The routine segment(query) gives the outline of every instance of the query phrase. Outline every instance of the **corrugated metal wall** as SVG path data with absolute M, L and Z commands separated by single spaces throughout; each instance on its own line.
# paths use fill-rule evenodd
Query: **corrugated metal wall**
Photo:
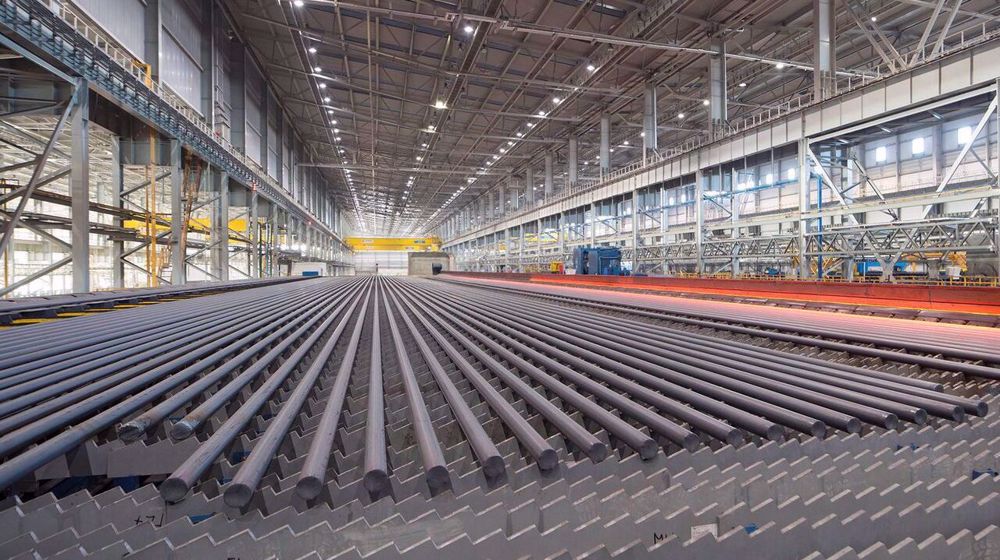
M 160 7 L 163 30 L 161 37 L 160 72 L 160 81 L 166 85 L 198 112 L 202 112 L 202 66 L 199 61 L 201 54 L 204 27 L 201 13 L 186 0 L 160 0 Z
M 74 4 L 88 16 L 107 30 L 128 50 L 138 59 L 144 59 L 145 25 L 145 4 L 140 0 L 74 0 Z
M 262 163 L 262 141 L 265 128 L 264 118 L 265 96 L 265 83 L 261 73 L 255 64 L 247 59 L 245 76 L 246 82 L 246 155 L 258 163 Z

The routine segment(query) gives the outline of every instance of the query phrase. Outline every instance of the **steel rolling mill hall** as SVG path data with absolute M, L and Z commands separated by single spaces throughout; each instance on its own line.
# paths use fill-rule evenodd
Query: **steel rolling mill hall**
M 387 560 L 1000 560 L 1000 2 L 975 0 L 0 0 L 0 560 Z

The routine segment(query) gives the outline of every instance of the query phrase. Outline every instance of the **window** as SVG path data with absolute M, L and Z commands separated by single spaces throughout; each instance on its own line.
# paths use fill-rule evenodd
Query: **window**
M 887 151 L 885 146 L 878 146 L 875 151 L 875 161 L 878 163 L 882 163 L 886 161 L 887 157 Z
M 764 184 L 769 185 L 773 184 L 773 174 L 769 173 L 765 175 Z
M 789 168 L 786 173 L 788 180 L 795 180 L 797 176 L 797 173 L 795 168 Z
M 963 126 L 957 130 L 957 140 L 960 145 L 964 145 L 970 142 L 972 138 L 972 132 L 971 127 L 967 126 Z
M 916 137 L 911 142 L 911 151 L 913 155 L 918 155 L 923 153 L 925 148 L 925 143 L 923 137 Z

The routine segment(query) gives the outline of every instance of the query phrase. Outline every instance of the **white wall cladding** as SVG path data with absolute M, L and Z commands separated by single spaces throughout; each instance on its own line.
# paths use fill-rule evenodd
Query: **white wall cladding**
M 145 25 L 145 3 L 140 0 L 74 0 L 74 4 L 115 38 L 138 59 L 144 59 Z
M 202 66 L 199 61 L 201 50 L 203 26 L 200 13 L 185 0 L 160 0 L 160 7 L 163 29 L 161 36 L 160 61 L 160 80 L 169 87 L 198 112 L 202 112 L 202 82 L 201 78 Z

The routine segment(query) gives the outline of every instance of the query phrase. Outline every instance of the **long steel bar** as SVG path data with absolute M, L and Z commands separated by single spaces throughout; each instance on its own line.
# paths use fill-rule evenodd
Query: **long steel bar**
M 237 384 L 240 378 L 249 379 L 255 377 L 268 365 L 303 335 L 345 296 L 341 295 L 336 298 L 322 302 L 317 305 L 304 308 L 282 327 L 228 360 L 221 366 L 206 374 L 140 416 L 125 423 L 118 428 L 119 437 L 127 441 L 138 439 L 140 435 L 161 422 L 184 404 L 244 366 L 255 356 L 273 344 L 273 347 L 251 366 L 243 371 L 238 378 L 230 381 Z M 196 423 L 184 420 L 177 423 L 171 431 L 172 438 L 180 439 L 187 437 L 197 427 Z M 294 328 L 290 335 L 284 336 Z
M 191 354 L 140 374 L 116 386 L 111 390 L 96 394 L 57 415 L 53 415 L 19 431 L 29 428 L 36 430 L 30 437 L 20 437 L 21 442 L 32 442 L 36 445 L 12 455 L 13 450 L 24 446 L 12 440 L 15 434 L 6 434 L 0 438 L 0 444 L 7 448 L 2 454 L 8 456 L 0 466 L 0 489 L 6 488 L 43 465 L 74 449 L 89 438 L 194 378 L 208 368 L 233 353 L 233 347 L 207 345 L 205 350 L 195 348 Z M 262 294 L 281 290 L 280 286 L 260 288 Z M 61 429 L 64 430 L 43 441 L 43 434 Z M 320 289 L 330 291 L 329 287 L 321 284 Z M 227 297 L 227 293 L 213 297 Z
M 751 336 L 821 348 L 830 340 L 681 316 L 625 299 L 603 303 L 573 292 L 488 287 L 478 284 L 378 277 L 307 280 L 290 286 L 275 285 L 19 328 L 36 347 L 14 343 L 18 354 L 29 354 L 46 345 L 55 350 L 12 362 L 12 373 L 0 379 L 0 488 L 51 476 L 51 463 L 63 456 L 73 476 L 95 469 L 73 453 L 123 453 L 183 451 L 155 479 L 166 502 L 178 502 L 193 490 L 217 493 L 219 484 L 208 472 L 236 473 L 219 490 L 226 506 L 242 508 L 275 495 L 257 492 L 276 476 L 296 484 L 293 492 L 311 506 L 361 491 L 376 500 L 396 491 L 418 472 L 421 486 L 435 494 L 467 475 L 461 464 L 478 463 L 482 479 L 503 483 L 511 437 L 525 458 L 556 477 L 559 458 L 602 460 L 612 451 L 619 457 L 652 460 L 665 448 L 757 444 L 761 438 L 780 440 L 793 430 L 824 437 L 830 430 L 893 429 L 898 421 L 922 424 L 932 415 L 949 422 L 987 413 L 986 401 L 954 394 L 956 376 L 932 371 L 919 374 L 923 380 L 729 340 L 731 333 Z M 0 362 L 16 357 L 0 344 Z M 105 436 L 117 432 L 120 441 L 110 448 Z M 141 325 L 147 336 L 135 337 L 134 325 Z M 228 465 L 226 451 L 242 452 Z
M 418 308 L 424 316 L 431 318 L 477 360 L 484 365 L 506 385 L 512 389 L 515 393 L 550 422 L 588 457 L 594 461 L 602 461 L 608 453 L 606 445 L 577 423 L 565 413 L 537 392 L 526 382 L 476 344 L 472 337 L 464 335 L 455 327 L 422 301 L 412 298 L 408 301 Z
M 336 310 L 332 314 L 341 317 L 335 328 L 315 356 L 313 361 L 271 422 L 263 435 L 256 442 L 250 454 L 243 462 L 224 493 L 224 499 L 229 506 L 240 507 L 245 506 L 250 501 L 281 442 L 288 436 L 288 432 L 306 400 L 322 374 L 327 371 L 328 363 L 361 298 L 360 291 L 351 294 L 351 303 L 342 315 Z M 242 414 L 248 422 L 258 408 L 251 401 L 242 406 L 237 414 Z M 235 415 L 228 421 L 239 421 L 239 417 Z M 267 394 L 260 402 L 261 407 L 266 400 Z
M 331 392 L 324 407 L 319 424 L 314 434 L 296 485 L 296 492 L 305 499 L 314 499 L 319 495 L 326 478 L 326 474 L 347 391 L 371 297 L 370 289 L 365 295 L 365 300 L 357 317 L 348 346 L 338 369 Z
M 535 459 L 540 469 L 548 470 L 554 467 L 557 461 L 557 456 L 553 448 L 530 425 L 469 362 L 417 308 L 412 301 L 401 297 L 402 302 L 417 319 L 425 329 L 459 369 L 463 375 L 509 428 Z M 414 338 L 420 339 L 414 329 Z
M 1000 369 L 993 367 L 938 358 L 933 355 L 949 352 L 946 348 L 937 348 L 931 351 L 930 356 L 836 341 L 844 338 L 835 333 L 806 333 L 814 336 L 772 331 L 729 323 L 722 320 L 696 319 L 649 307 L 634 305 L 604 303 L 595 297 L 557 295 L 536 291 L 531 293 L 532 297 L 589 306 L 594 308 L 620 312 L 624 309 L 635 316 L 668 321 L 705 328 L 729 331 L 735 333 L 768 338 L 774 340 L 827 349 L 857 355 L 875 357 L 890 361 L 917 365 L 947 371 L 953 371 L 993 379 L 1000 379 Z M 488 286 L 492 289 L 523 292 L 506 287 Z M 834 339 L 821 338 L 827 336 Z
M 199 338 L 204 344 L 193 349 L 185 346 L 159 356 L 156 360 L 137 365 L 97 382 L 89 383 L 79 390 L 65 393 L 30 407 L 0 420 L 0 432 L 5 434 L 0 439 L 0 456 L 5 455 L 84 416 L 100 406 L 162 377 L 180 368 L 191 365 L 215 350 L 211 357 L 220 359 L 237 346 L 244 343 L 240 338 L 258 330 L 252 320 L 267 316 L 262 313 L 252 315 L 251 323 L 237 330 Z M 59 395 L 58 385 L 41 390 Z M 274 313 L 281 313 L 281 305 L 275 306 Z
M 461 311 L 438 306 L 438 311 L 452 319 L 455 324 L 535 381 L 549 390 L 593 420 L 634 449 L 644 458 L 649 458 L 656 454 L 658 446 L 654 440 L 617 416 L 609 412 L 569 386 L 529 362 L 507 347 L 519 347 L 515 342 L 503 334 Z M 645 408 L 581 375 L 572 377 L 572 382 L 582 386 L 584 390 L 601 400 L 618 407 L 626 414 L 660 426 L 665 433 L 673 431 L 666 424 L 668 420 L 654 415 Z
M 432 423 L 418 383 L 408 356 L 408 352 L 397 324 L 390 301 L 384 290 L 384 284 L 380 282 L 379 290 L 389 325 L 389 332 L 396 355 L 400 376 L 402 380 L 411 422 L 423 465 L 426 481 L 433 492 L 450 485 L 449 475 L 445 458 L 433 429 Z
M 657 311 L 683 318 L 735 323 L 808 335 L 902 349 L 930 354 L 940 354 L 955 358 L 1000 363 L 1000 353 L 996 351 L 997 335 L 992 329 L 962 328 L 958 326 L 826 313 L 817 311 L 776 309 L 736 303 L 693 300 L 678 297 L 604 292 L 601 297 L 608 303 Z M 501 289 L 555 293 L 561 293 L 560 297 L 592 298 L 593 290 L 523 283 L 518 286 L 509 282 L 449 280 L 469 285 L 491 286 Z M 891 336 L 880 335 L 872 330 L 886 326 L 886 321 L 893 323 Z M 945 338 L 934 331 L 948 330 Z M 956 330 L 961 330 L 962 336 L 956 336 Z
M 647 403 L 666 413 L 683 420 L 725 442 L 735 445 L 744 442 L 744 436 L 740 430 L 717 420 L 710 416 L 657 393 L 633 381 L 646 375 L 641 372 L 620 377 L 607 370 L 603 370 L 569 353 L 544 345 L 559 361 L 554 360 L 535 351 L 528 351 L 530 357 L 570 380 L 578 380 L 577 374 L 560 362 L 565 362 L 610 386 L 626 392 L 630 396 Z M 657 386 L 675 397 L 680 397 L 687 402 L 698 403 L 703 409 L 718 412 L 723 416 L 734 417 L 751 427 L 759 434 L 774 439 L 781 438 L 781 430 L 774 424 L 724 405 L 720 402 L 698 397 L 691 391 L 663 382 Z M 686 430 L 666 426 L 664 435 L 676 443 L 685 447 L 698 443 L 690 438 L 692 434 Z M 654 418 L 654 427 L 659 423 Z
M 389 470 L 385 447 L 385 416 L 384 405 L 381 337 L 380 320 L 380 293 L 376 290 L 374 294 L 372 329 L 372 340 L 370 348 L 370 358 L 367 411 L 365 429 L 364 487 L 374 496 L 379 496 L 389 488 Z
M 272 395 L 292 374 L 306 358 L 348 304 L 343 298 L 339 304 L 313 332 L 249 398 L 221 426 L 182 463 L 160 486 L 161 496 L 170 503 L 182 500 L 192 486 L 205 472 L 216 458 L 229 446 L 255 414 L 268 400 Z
M 825 385 L 775 381 L 761 368 L 749 370 L 766 376 L 749 374 L 732 367 L 709 368 L 700 358 L 691 359 L 686 355 L 654 347 L 642 339 L 632 339 L 629 344 L 623 344 L 597 334 L 585 324 L 569 323 L 576 326 L 573 335 L 562 337 L 570 344 L 582 346 L 593 342 L 596 353 L 638 367 L 644 367 L 643 363 L 656 364 L 740 392 L 788 409 L 813 416 L 848 431 L 857 431 L 861 427 L 849 416 L 836 417 L 821 409 L 834 410 L 889 429 L 895 426 L 897 413 L 904 414 L 922 424 L 926 419 L 926 413 L 860 395 L 849 395 L 854 398 L 845 399 L 845 392 L 829 390 Z M 519 317 L 521 321 L 513 320 L 505 321 L 524 332 L 545 340 L 555 340 L 561 331 L 536 323 L 547 317 L 550 322 L 567 323 L 547 315 L 509 311 L 503 317 Z M 482 308 L 501 312 L 500 308 L 491 304 Z M 872 405 L 878 405 L 893 412 L 876 409 Z M 838 397 L 830 397 L 826 392 L 836 393 Z M 788 382 L 789 378 L 777 377 Z M 863 401 L 864 405 L 851 401 Z M 528 325 L 537 324 L 534 329 Z M 628 337 L 626 332 L 620 336 Z
M 405 359 L 405 348 L 402 344 L 402 338 L 395 336 L 396 331 L 394 315 L 397 309 L 410 335 L 417 345 L 424 360 L 445 397 L 476 456 L 488 477 L 499 477 L 504 471 L 503 458 L 496 446 L 490 438 L 428 345 L 420 335 L 412 321 L 403 310 L 395 293 L 389 291 L 389 296 L 395 307 L 394 313 L 389 314 L 390 322 L 393 327 L 399 355 L 401 360 Z M 417 394 L 419 390 L 414 379 L 413 384 Z
M 812 410 L 815 414 L 811 416 L 793 411 L 785 407 L 743 395 L 739 391 L 724 387 L 713 387 L 711 383 L 697 379 L 691 379 L 677 371 L 637 360 L 630 360 L 631 371 L 620 367 L 619 361 L 588 350 L 581 346 L 575 346 L 553 337 L 548 337 L 543 341 L 555 347 L 563 347 L 578 355 L 586 356 L 601 366 L 617 372 L 627 374 L 631 373 L 633 378 L 649 382 L 647 378 L 635 374 L 636 371 L 649 373 L 663 380 L 667 380 L 690 389 L 696 389 L 703 394 L 729 402 L 738 402 L 743 409 L 814 436 L 826 435 L 826 423 L 816 417 L 824 415 L 847 427 L 852 423 L 849 417 L 832 413 L 824 414 L 819 410 Z M 525 336 L 516 329 L 512 329 L 480 314 L 481 321 L 501 328 L 513 336 L 520 338 L 523 344 L 532 344 L 533 337 Z M 770 427 L 766 427 L 763 432 L 772 438 L 779 437 Z M 545 334 L 537 331 L 534 336 Z M 484 324 L 485 329 L 494 330 Z M 454 305 L 453 301 L 447 303 Z

